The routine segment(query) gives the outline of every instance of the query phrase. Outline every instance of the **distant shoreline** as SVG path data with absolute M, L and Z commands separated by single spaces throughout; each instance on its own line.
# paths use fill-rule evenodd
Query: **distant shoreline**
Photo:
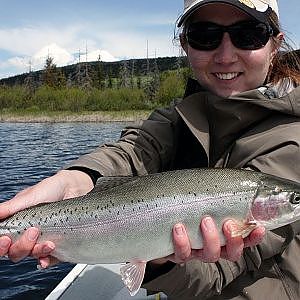
M 36 112 L 32 113 L 28 112 L 18 112 L 12 113 L 4 112 L 0 112 L 0 123 L 45 123 L 84 122 L 132 122 L 141 120 L 146 119 L 149 115 L 151 111 L 105 111 L 89 112 L 88 111 L 75 113 L 73 112 Z

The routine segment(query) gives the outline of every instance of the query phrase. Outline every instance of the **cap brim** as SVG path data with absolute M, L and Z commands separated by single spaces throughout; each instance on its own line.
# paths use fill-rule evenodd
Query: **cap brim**
M 268 21 L 268 17 L 272 11 L 271 7 L 269 7 L 267 11 L 263 12 L 258 11 L 254 8 L 251 8 L 247 6 L 242 3 L 235 0 L 203 0 L 190 7 L 184 11 L 182 15 L 179 19 L 177 26 L 180 27 L 186 20 L 189 16 L 195 12 L 195 10 L 196 10 L 202 6 L 209 4 L 216 3 L 228 4 L 238 8 L 246 13 L 250 16 L 262 22 L 266 22 Z

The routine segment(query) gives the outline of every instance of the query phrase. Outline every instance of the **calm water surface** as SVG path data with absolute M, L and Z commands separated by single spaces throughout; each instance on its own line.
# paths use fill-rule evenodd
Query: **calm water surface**
M 121 129 L 127 124 L 123 123 L 92 123 L 26 124 L 0 123 L 0 201 L 8 200 L 21 190 L 32 185 L 53 174 L 67 163 L 81 155 L 90 152 L 100 144 L 107 142 L 115 141 L 119 137 Z M 31 300 L 40 299 L 44 299 L 65 275 L 70 271 L 73 265 L 64 263 L 46 270 L 37 270 L 36 265 L 36 260 L 29 258 L 15 264 L 5 258 L 0 259 L 0 299 L 27 299 Z

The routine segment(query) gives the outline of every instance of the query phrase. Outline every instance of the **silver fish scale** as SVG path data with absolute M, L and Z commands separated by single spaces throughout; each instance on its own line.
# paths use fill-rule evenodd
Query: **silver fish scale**
M 33 226 L 40 227 L 42 234 L 39 241 L 52 240 L 56 245 L 56 256 L 62 260 L 73 262 L 90 263 L 123 262 L 134 258 L 138 258 L 147 260 L 164 256 L 173 252 L 171 230 L 174 224 L 181 222 L 185 224 L 189 232 L 193 247 L 201 248 L 202 240 L 198 229 L 200 218 L 208 214 L 214 217 L 221 231 L 222 223 L 226 217 L 244 218 L 249 210 L 250 205 L 262 175 L 256 172 L 226 169 L 196 169 L 194 170 L 182 170 L 132 178 L 108 188 L 104 186 L 102 190 L 101 179 L 95 190 L 85 196 L 49 204 L 37 206 L 18 213 L 12 217 L 0 223 L 0 234 L 9 234 L 14 240 L 26 228 Z

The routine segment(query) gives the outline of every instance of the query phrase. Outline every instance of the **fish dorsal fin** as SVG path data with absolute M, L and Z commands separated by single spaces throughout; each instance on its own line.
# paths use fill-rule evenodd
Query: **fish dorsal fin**
M 131 296 L 132 296 L 136 295 L 139 290 L 144 278 L 145 271 L 146 265 L 146 261 L 143 261 L 135 260 L 121 267 L 120 271 L 122 279 L 122 280 L 128 289 Z
M 106 177 L 101 177 L 98 179 L 94 188 L 93 191 L 102 191 L 114 188 L 124 184 L 125 183 L 132 181 L 134 177 L 130 176 L 110 176 Z

